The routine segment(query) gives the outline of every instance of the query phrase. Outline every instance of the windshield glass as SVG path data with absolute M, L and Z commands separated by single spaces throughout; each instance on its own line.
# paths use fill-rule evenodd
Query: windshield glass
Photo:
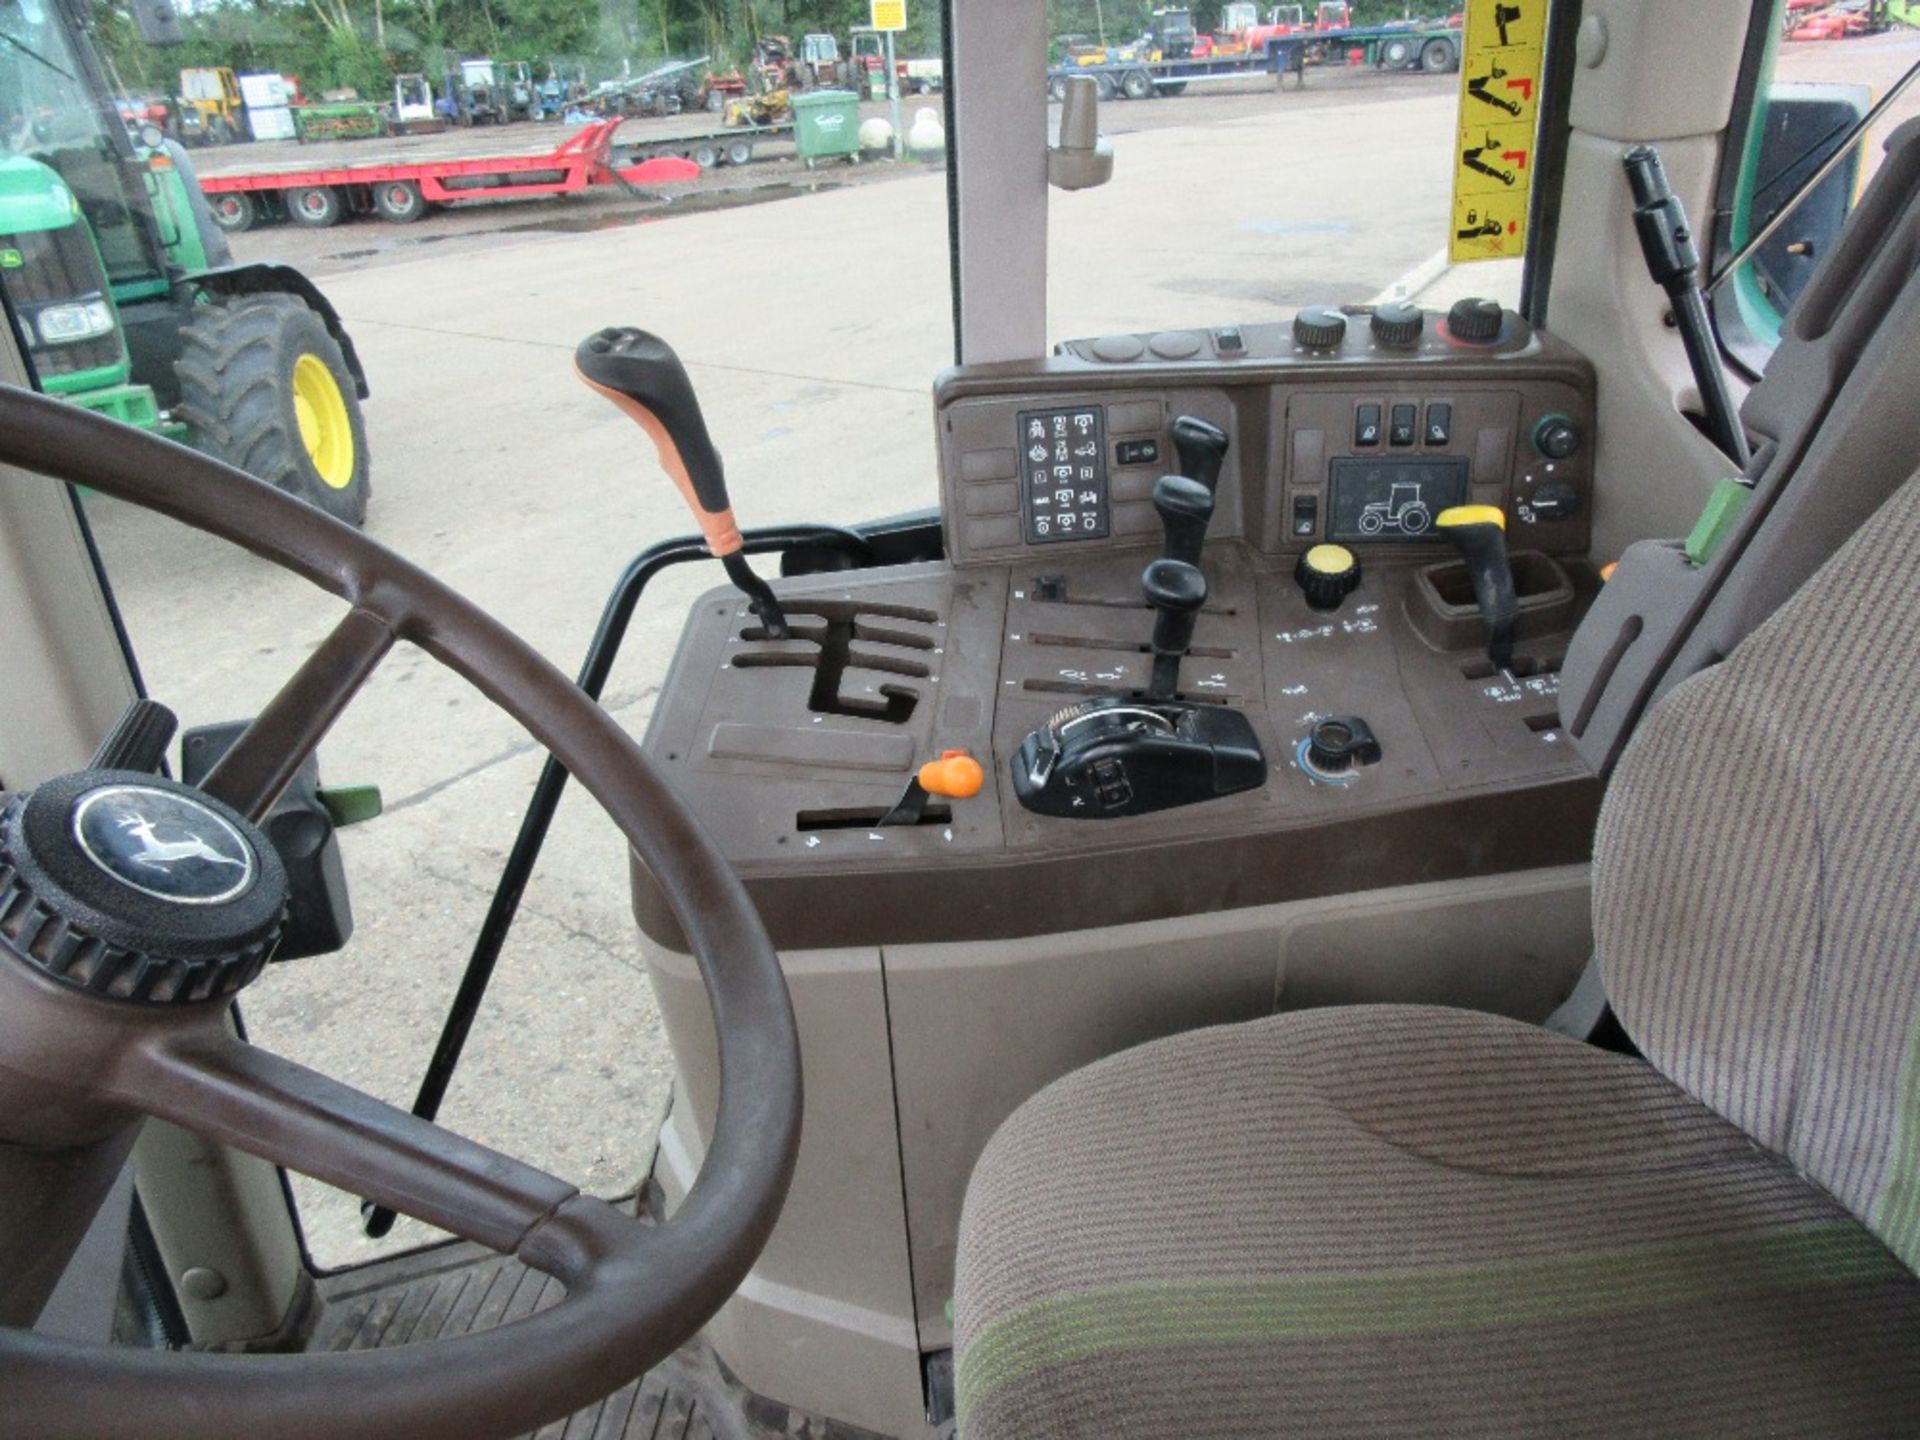
M 1545 3 L 1501 7 L 1506 26 L 1469 37 L 1459 7 L 1410 7 L 1399 0 L 1310 5 L 1227 4 L 1169 11 L 1138 0 L 1049 0 L 1051 83 L 1056 97 L 1073 75 L 1092 77 L 1102 101 L 1101 123 L 1116 152 L 1115 179 L 1103 188 L 1053 196 L 1049 263 L 1050 333 L 1057 341 L 1110 333 L 1286 321 L 1303 305 L 1360 305 L 1391 297 L 1442 309 L 1465 295 L 1487 295 L 1517 306 L 1523 271 L 1525 205 L 1539 97 L 1527 65 L 1537 63 Z M 1481 231 L 1493 212 L 1498 209 L 1507 258 L 1462 264 L 1449 257 L 1463 231 Z M 1455 183 L 1466 151 L 1483 167 Z
M 170 251 L 171 296 L 114 294 L 132 373 L 122 384 L 73 368 L 70 398 L 145 424 L 291 489 L 448 581 L 575 673 L 612 587 L 638 553 L 694 529 L 646 434 L 573 374 L 575 346 L 606 325 L 640 326 L 675 346 L 696 389 L 743 527 L 855 522 L 936 503 L 930 376 L 954 359 L 938 9 L 910 0 L 902 32 L 871 31 L 867 5 L 771 11 L 687 4 L 610 13 L 592 0 L 514 7 L 404 0 L 255 0 L 247 6 L 184 7 L 185 45 L 155 49 L 107 6 L 95 39 L 122 114 L 162 125 L 180 147 L 130 204 L 159 213 L 162 235 L 206 229 L 271 294 L 196 280 L 191 245 Z M 403 1107 L 411 1104 L 545 756 L 514 724 L 417 651 L 392 654 L 320 750 L 325 784 L 378 784 L 385 813 L 339 834 L 357 929 L 344 952 L 276 965 L 247 993 L 246 1022 L 256 1040 Z M 630 1192 L 644 1174 L 668 1092 L 668 1058 L 629 909 L 625 846 L 590 801 L 567 793 L 441 1113 L 443 1122 L 606 1196 Z M 159 517 L 91 496 L 87 509 L 149 691 L 193 726 L 254 716 L 342 613 L 308 585 Z M 649 587 L 603 697 L 634 734 L 644 733 L 689 601 L 725 579 L 717 564 L 671 568 Z M 37 154 L 66 178 L 102 112 L 55 69 L 0 46 L 5 74 L 32 77 Z M 358 1198 L 292 1180 L 313 1256 L 330 1268 L 382 1253 L 363 1232 Z M 76 35 L 0 0 L 9 33 L 75 75 Z M 74 283 L 24 249 L 22 269 L 0 274 L 11 296 Z M 427 1232 L 404 1221 L 384 1245 L 418 1244 Z

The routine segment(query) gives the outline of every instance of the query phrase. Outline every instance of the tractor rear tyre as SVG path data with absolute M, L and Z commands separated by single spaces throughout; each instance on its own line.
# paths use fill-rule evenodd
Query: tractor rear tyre
M 368 445 L 353 380 L 339 348 L 320 316 L 295 296 L 271 293 L 196 307 L 182 330 L 182 352 L 176 367 L 181 396 L 178 411 L 193 447 L 282 489 L 351 525 L 364 524 L 370 490 Z
M 227 233 L 243 233 L 252 229 L 261 216 L 252 196 L 245 192 L 220 192 L 208 196 L 209 207 L 216 225 Z
M 312 228 L 324 228 L 339 224 L 345 210 L 339 192 L 331 186 L 320 185 L 291 189 L 286 192 L 286 207 L 288 215 L 295 223 Z
M 1144 70 L 1128 71 L 1122 80 L 1121 87 L 1124 97 L 1130 100 L 1144 100 L 1154 97 L 1154 87 L 1151 76 Z
M 413 180 L 398 179 L 380 182 L 371 187 L 373 209 L 384 220 L 399 224 L 413 223 L 423 218 L 427 209 L 419 184 Z

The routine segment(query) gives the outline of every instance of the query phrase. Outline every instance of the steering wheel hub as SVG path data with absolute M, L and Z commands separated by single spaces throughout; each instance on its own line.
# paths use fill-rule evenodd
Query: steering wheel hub
M 286 911 L 287 881 L 276 853 L 253 826 L 219 801 L 175 782 L 139 772 L 87 770 L 56 779 L 10 801 L 0 816 L 0 950 L 66 984 L 105 997 L 159 1004 L 179 1004 L 230 996 L 259 974 L 278 936 Z

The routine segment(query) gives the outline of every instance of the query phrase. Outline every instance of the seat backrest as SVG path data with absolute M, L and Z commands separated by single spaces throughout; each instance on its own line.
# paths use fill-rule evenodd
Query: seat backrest
M 1797 593 L 1720 664 L 1686 681 L 1650 710 L 1613 775 L 1595 843 L 1595 928 L 1609 996 L 1626 1030 L 1656 1067 L 1824 1186 L 1913 1269 L 1920 1269 L 1920 473 L 1906 482 Z

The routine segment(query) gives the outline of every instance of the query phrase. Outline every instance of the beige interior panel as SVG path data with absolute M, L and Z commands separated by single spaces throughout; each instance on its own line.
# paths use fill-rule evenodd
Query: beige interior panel
M 845 948 L 782 955 L 801 1035 L 805 1100 L 801 1153 L 780 1223 L 744 1284 L 706 1330 L 742 1382 L 756 1393 L 814 1414 L 828 1414 L 883 1434 L 908 1434 L 923 1422 L 918 1349 L 912 1311 L 885 1001 L 879 951 Z M 717 1100 L 718 1073 L 710 1010 L 692 958 L 642 939 L 642 946 L 678 1070 L 674 1106 L 662 1131 L 654 1172 L 670 1213 L 687 1194 L 704 1156 Z
M 1583 65 L 1576 78 L 1570 109 L 1574 129 L 1622 142 L 1659 141 L 1716 133 L 1725 126 L 1738 74 L 1742 45 L 1755 0 L 1586 0 L 1582 7 Z M 1605 40 L 1598 65 L 1586 65 L 1596 28 Z M 1568 199 L 1582 193 L 1569 182 Z
M 0 474 L 0 624 L 7 638 L 9 677 L 0 690 L 0 789 L 22 789 L 83 764 L 135 693 L 66 486 L 9 468 Z M 27 378 L 9 333 L 0 345 L 0 381 L 25 385 Z

